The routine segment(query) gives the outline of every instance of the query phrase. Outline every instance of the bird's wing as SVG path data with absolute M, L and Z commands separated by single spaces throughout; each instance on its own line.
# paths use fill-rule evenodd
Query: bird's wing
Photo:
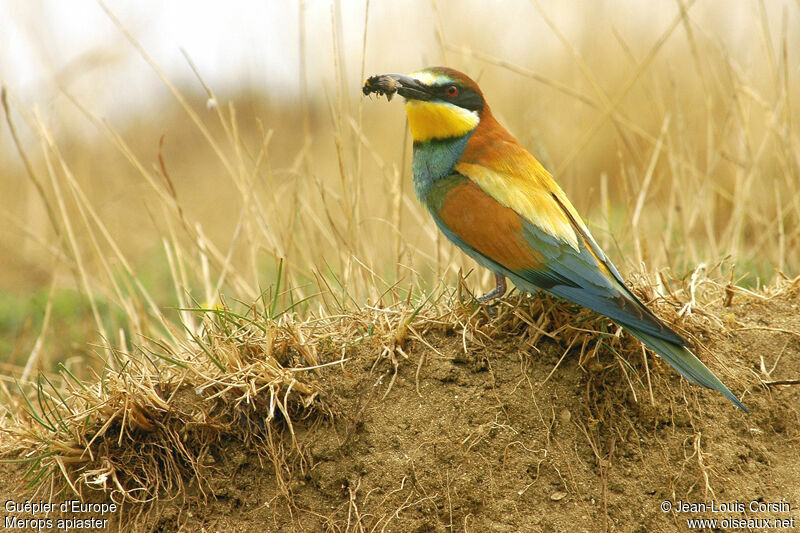
M 507 276 L 518 286 L 529 291 L 539 288 L 589 308 L 614 320 L 663 358 L 688 380 L 720 392 L 747 413 L 746 407 L 688 348 L 688 343 L 653 314 L 627 289 L 613 265 L 604 255 L 563 195 L 553 194 L 550 204 L 544 202 L 545 195 L 535 199 L 542 203 L 540 213 L 526 216 L 495 198 L 469 177 L 456 174 L 435 183 L 427 196 L 428 208 L 442 232 L 479 263 L 493 271 Z M 569 223 L 576 246 L 557 232 L 567 230 L 562 221 Z M 554 221 L 554 226 L 542 227 L 541 220 Z
M 669 328 L 638 300 L 627 288 L 615 268 L 602 252 L 560 189 L 548 190 L 542 187 L 528 187 L 509 191 L 508 186 L 515 183 L 514 179 L 504 181 L 506 187 L 500 186 L 502 201 L 473 177 L 476 165 L 460 166 L 456 168 L 462 173 L 437 182 L 428 195 L 428 206 L 441 230 L 452 240 L 480 263 L 494 271 L 507 275 L 518 285 L 528 289 L 532 285 L 591 309 L 620 323 L 669 342 L 684 346 L 688 343 Z M 489 171 L 481 166 L 485 178 Z M 494 176 L 498 183 L 502 176 Z

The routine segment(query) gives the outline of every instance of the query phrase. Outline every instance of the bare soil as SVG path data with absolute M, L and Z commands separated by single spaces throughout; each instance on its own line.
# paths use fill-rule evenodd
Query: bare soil
M 429 532 L 688 531 L 688 518 L 790 519 L 800 526 L 800 385 L 795 384 L 800 366 L 800 293 L 796 287 L 770 299 L 737 294 L 729 308 L 717 303 L 704 308 L 723 322 L 699 319 L 685 327 L 709 349 L 700 354 L 752 411 L 748 416 L 718 394 L 689 384 L 659 359 L 650 355 L 624 364 L 606 346 L 589 356 L 543 334 L 532 346 L 530 326 L 487 335 L 477 343 L 456 328 L 431 328 L 419 340 L 411 338 L 394 358 L 382 357 L 370 341 L 345 348 L 346 363 L 316 370 L 322 392 L 316 409 L 293 413 L 292 432 L 284 420 L 262 447 L 248 446 L 234 438 L 208 444 L 205 481 L 189 480 L 181 496 L 146 506 L 127 506 L 122 514 L 114 513 L 108 530 L 237 532 L 290 531 L 374 531 Z M 29 498 L 19 484 L 22 467 L 8 467 L 0 475 L 5 500 Z M 342 356 L 342 346 L 326 341 L 318 345 L 321 359 L 333 362 Z M 712 504 L 719 510 L 675 512 L 678 502 Z M 752 503 L 787 503 L 782 512 L 750 510 Z M 203 401 L 187 393 L 178 402 Z M 661 510 L 666 500 L 674 507 L 670 513 Z M 569 307 L 581 321 L 584 312 Z M 693 530 L 729 530 L 720 526 Z M 109 501 L 97 492 L 96 502 Z

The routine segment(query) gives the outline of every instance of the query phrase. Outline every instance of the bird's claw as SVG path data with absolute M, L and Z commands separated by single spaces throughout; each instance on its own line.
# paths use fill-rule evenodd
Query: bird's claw
M 492 301 L 501 297 L 505 294 L 507 289 L 505 276 L 501 274 L 495 274 L 496 287 L 492 290 L 482 296 L 475 298 L 479 303 L 484 304 Z

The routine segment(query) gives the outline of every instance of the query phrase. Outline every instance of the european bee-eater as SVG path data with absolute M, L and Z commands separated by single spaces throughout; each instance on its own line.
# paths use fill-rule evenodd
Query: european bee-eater
M 534 292 L 540 289 L 588 308 L 615 321 L 666 361 L 691 382 L 719 391 L 745 412 L 745 406 L 690 350 L 690 343 L 666 325 L 628 289 L 618 271 L 600 248 L 577 212 L 550 174 L 494 117 L 478 85 L 466 75 L 447 67 L 433 67 L 407 75 L 391 74 L 369 77 L 363 88 L 364 94 L 379 93 L 391 98 L 396 92 L 407 100 L 405 106 L 413 142 L 413 179 L 416 195 L 431 214 L 440 230 L 469 256 L 495 274 L 496 288 L 481 299 L 485 301 L 502 296 L 506 290 L 505 279 L 509 277 L 520 290 Z

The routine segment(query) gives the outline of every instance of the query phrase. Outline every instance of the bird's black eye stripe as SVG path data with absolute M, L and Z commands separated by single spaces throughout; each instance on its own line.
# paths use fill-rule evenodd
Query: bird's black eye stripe
M 448 84 L 441 86 L 436 86 L 435 90 L 438 96 L 444 99 L 450 100 L 454 100 L 465 93 L 468 89 L 463 89 L 453 84 Z
M 443 100 L 454 104 L 460 107 L 473 111 L 481 111 L 483 107 L 483 100 L 479 94 L 471 89 L 450 83 L 446 85 L 440 86 L 435 88 L 438 97 Z M 455 95 L 452 94 L 454 86 L 456 88 Z

